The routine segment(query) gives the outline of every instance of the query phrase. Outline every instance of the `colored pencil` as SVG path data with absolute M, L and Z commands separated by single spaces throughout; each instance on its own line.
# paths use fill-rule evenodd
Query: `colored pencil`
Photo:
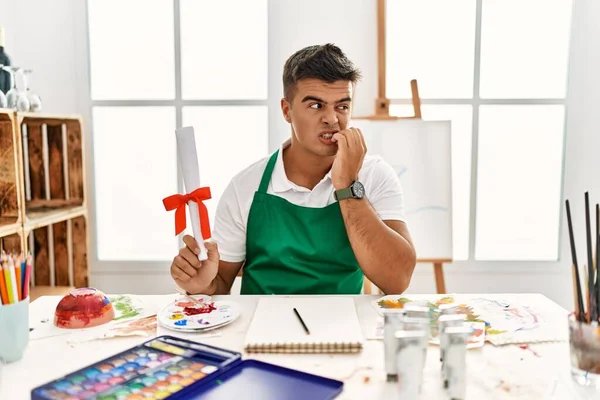
M 29 295 L 30 282 L 31 272 L 31 265 L 28 261 L 26 264 L 25 271 L 25 277 L 24 281 L 25 283 L 23 289 L 23 298 L 26 299 Z
M 17 293 L 18 301 L 22 301 L 22 284 L 21 265 L 20 258 L 17 258 L 15 264 L 14 262 L 15 273 L 15 277 L 16 287 Z
M 577 259 L 574 237 L 573 230 L 571 214 L 570 209 L 569 200 L 566 200 L 566 205 L 568 228 L 570 240 L 570 244 L 572 259 L 572 267 L 574 271 L 574 285 L 576 289 L 574 294 L 576 298 L 575 300 L 575 304 L 577 311 L 577 317 L 579 321 L 583 321 L 585 312 L 582 295 L 580 281 Z
M 8 292 L 7 290 L 6 281 L 4 276 L 4 272 L 3 263 L 0 262 L 0 295 L 2 303 L 6 305 L 9 304 Z
M 10 271 L 7 264 L 5 264 L 3 270 L 4 275 L 7 289 L 8 297 L 8 303 L 11 304 L 14 302 L 13 291 L 13 287 L 11 278 Z
M 11 288 L 13 296 L 13 300 L 12 303 L 16 303 L 19 302 L 18 293 L 17 281 L 16 277 L 16 273 L 13 259 L 9 258 L 8 264 L 8 268 L 12 287 Z

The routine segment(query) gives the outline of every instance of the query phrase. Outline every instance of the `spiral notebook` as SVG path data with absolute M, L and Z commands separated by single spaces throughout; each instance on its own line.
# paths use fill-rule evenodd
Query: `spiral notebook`
M 357 315 L 353 298 L 333 297 L 266 297 L 259 300 L 255 313 L 246 336 L 245 349 L 247 353 L 356 353 L 362 350 L 364 339 Z M 294 312 L 295 307 L 310 332 L 308 335 L 302 324 Z

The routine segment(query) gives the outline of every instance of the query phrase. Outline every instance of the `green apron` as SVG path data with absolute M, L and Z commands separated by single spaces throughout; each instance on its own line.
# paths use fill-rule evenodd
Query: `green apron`
M 255 193 L 248 218 L 246 238 L 246 260 L 243 270 L 241 294 L 361 294 L 364 276 L 355 257 L 347 235 L 339 204 L 335 202 L 324 208 L 312 208 L 295 205 L 283 198 L 266 193 L 279 152 L 278 150 L 270 158 L 263 174 L 258 191 Z

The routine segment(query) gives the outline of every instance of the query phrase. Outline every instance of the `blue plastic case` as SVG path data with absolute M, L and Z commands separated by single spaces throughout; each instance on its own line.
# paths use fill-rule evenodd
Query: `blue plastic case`
M 343 382 L 330 379 L 254 360 L 242 360 L 240 353 L 171 336 L 160 336 L 62 377 L 32 390 L 31 397 L 35 400 L 73 399 L 126 400 L 143 399 L 149 397 L 173 400 L 204 399 L 214 400 L 238 398 L 268 400 L 333 399 L 343 390 Z

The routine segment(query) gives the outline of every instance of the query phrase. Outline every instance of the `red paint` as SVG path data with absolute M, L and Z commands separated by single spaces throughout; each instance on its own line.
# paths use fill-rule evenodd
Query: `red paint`
M 114 311 L 112 305 L 103 293 L 92 288 L 80 288 L 71 292 L 62 299 L 56 307 L 54 323 L 57 327 L 71 329 L 90 327 L 100 325 L 111 321 L 114 317 Z
M 532 352 L 536 357 L 540 357 L 540 355 L 535 351 L 527 344 L 523 344 L 525 345 L 519 345 L 519 349 L 520 348 L 523 350 L 528 350 Z
M 207 303 L 202 305 L 198 307 L 185 307 L 183 311 L 184 315 L 195 315 L 209 313 L 214 310 L 216 310 L 216 308 L 212 302 L 211 303 Z

